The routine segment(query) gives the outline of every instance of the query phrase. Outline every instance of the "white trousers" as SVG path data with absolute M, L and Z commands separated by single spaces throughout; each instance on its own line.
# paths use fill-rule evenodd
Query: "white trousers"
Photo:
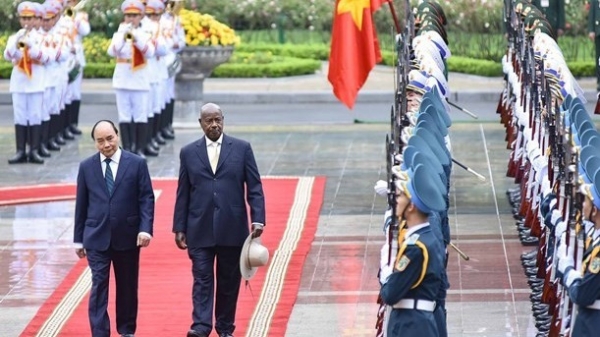
M 32 125 L 41 125 L 43 112 L 43 102 L 44 92 L 37 92 L 33 93 L 12 93 L 14 120 L 14 124 L 23 126 Z
M 163 92 L 161 92 L 162 89 L 159 82 L 155 83 L 151 83 L 150 98 L 150 102 L 149 117 L 153 117 L 155 115 L 159 115 L 161 111 L 162 105 L 164 101 Z
M 116 97 L 116 101 L 119 118 L 119 123 L 131 123 L 133 119 L 134 123 L 147 123 L 148 117 L 148 104 L 150 91 L 121 89 L 115 89 Z

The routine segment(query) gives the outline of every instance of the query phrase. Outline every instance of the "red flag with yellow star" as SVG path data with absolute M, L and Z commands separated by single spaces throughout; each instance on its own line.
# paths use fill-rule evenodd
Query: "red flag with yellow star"
M 381 55 L 372 18 L 372 14 L 389 0 L 336 0 L 330 51 L 328 80 L 332 85 L 335 96 L 349 108 L 353 108 L 358 92 L 364 84 L 370 72 L 377 62 L 381 62 Z

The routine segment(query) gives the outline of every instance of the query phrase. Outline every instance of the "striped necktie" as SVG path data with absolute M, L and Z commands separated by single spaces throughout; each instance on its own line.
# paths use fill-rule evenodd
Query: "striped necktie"
M 105 177 L 105 181 L 106 185 L 109 195 L 113 195 L 112 194 L 114 186 L 114 179 L 112 170 L 110 166 L 111 158 L 107 158 L 104 160 L 106 164 Z

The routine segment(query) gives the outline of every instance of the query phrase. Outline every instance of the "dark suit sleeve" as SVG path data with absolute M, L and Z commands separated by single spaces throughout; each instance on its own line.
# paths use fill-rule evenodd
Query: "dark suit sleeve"
M 76 201 L 75 209 L 74 228 L 74 243 L 83 243 L 83 235 L 89 202 L 88 197 L 88 189 L 86 183 L 85 175 L 83 167 L 83 162 L 79 166 L 79 170 L 77 178 Z
M 186 232 L 187 230 L 188 208 L 189 210 L 190 192 L 191 188 L 187 170 L 185 163 L 185 154 L 183 148 L 180 153 L 180 168 L 174 213 L 173 228 L 173 232 Z
M 141 160 L 138 170 L 138 178 L 139 204 L 140 224 L 139 231 L 149 233 L 147 234 L 153 235 L 153 227 L 155 204 L 155 198 L 151 180 L 147 164 L 145 160 Z
M 261 179 L 260 175 L 251 146 L 249 143 L 245 152 L 245 156 L 244 160 L 245 164 L 245 177 L 246 183 L 247 201 L 250 207 L 251 222 L 256 223 L 260 223 L 266 225 L 265 212 L 265 203 Z

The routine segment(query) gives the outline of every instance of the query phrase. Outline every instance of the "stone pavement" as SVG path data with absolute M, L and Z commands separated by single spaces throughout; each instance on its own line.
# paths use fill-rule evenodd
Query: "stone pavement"
M 381 231 L 385 199 L 374 195 L 373 185 L 376 180 L 385 179 L 384 138 L 389 129 L 386 123 L 351 124 L 340 118 L 327 124 L 315 123 L 298 114 L 286 114 L 286 110 L 264 109 L 253 114 L 251 120 L 225 124 L 225 132 L 248 140 L 252 143 L 261 175 L 325 176 L 328 180 L 316 235 L 302 272 L 300 291 L 289 322 L 287 337 L 332 336 L 373 336 L 378 286 L 376 275 L 380 248 L 384 238 Z M 475 337 L 536 336 L 528 298 L 529 291 L 518 256 L 529 249 L 520 245 L 504 191 L 514 183 L 505 177 L 507 155 L 503 130 L 497 121 L 454 122 L 451 132 L 454 157 L 486 177 L 487 181 L 481 182 L 460 168 L 455 168 L 452 175 L 450 220 L 453 242 L 472 258 L 468 261 L 462 261 L 454 251 L 450 251 L 449 272 L 451 286 L 447 302 L 449 331 L 451 337 Z M 74 201 L 0 207 L 0 336 L 16 337 L 76 261 L 71 243 Z M 6 159 L 15 151 L 12 127 L 0 125 L 0 187 L 36 184 L 75 182 L 78 161 L 95 152 L 89 133 L 94 120 L 114 117 L 114 108 L 101 105 L 92 116 L 85 116 L 81 126 L 85 134 L 70 143 L 43 165 L 8 165 Z M 320 74 L 276 80 L 207 80 L 206 91 L 229 90 L 234 94 L 295 87 L 300 82 L 311 83 L 304 92 L 326 87 L 326 76 Z M 160 156 L 148 161 L 152 177 L 176 177 L 178 173 L 178 154 L 181 147 L 202 135 L 197 128 L 176 129 L 177 139 L 162 147 Z M 451 74 L 450 87 L 485 92 L 496 99 L 501 89 L 501 80 Z M 391 104 L 392 88 L 386 88 L 383 83 L 392 73 L 389 68 L 378 67 L 365 87 L 388 96 L 387 104 Z M 86 94 L 93 88 L 110 91 L 109 82 L 84 80 Z M 328 104 L 303 105 L 315 115 L 328 113 Z M 273 122 L 276 114 L 288 118 L 286 125 Z M 297 95 L 300 89 L 292 89 L 286 95 Z M 488 110 L 495 109 L 495 104 L 487 104 Z

